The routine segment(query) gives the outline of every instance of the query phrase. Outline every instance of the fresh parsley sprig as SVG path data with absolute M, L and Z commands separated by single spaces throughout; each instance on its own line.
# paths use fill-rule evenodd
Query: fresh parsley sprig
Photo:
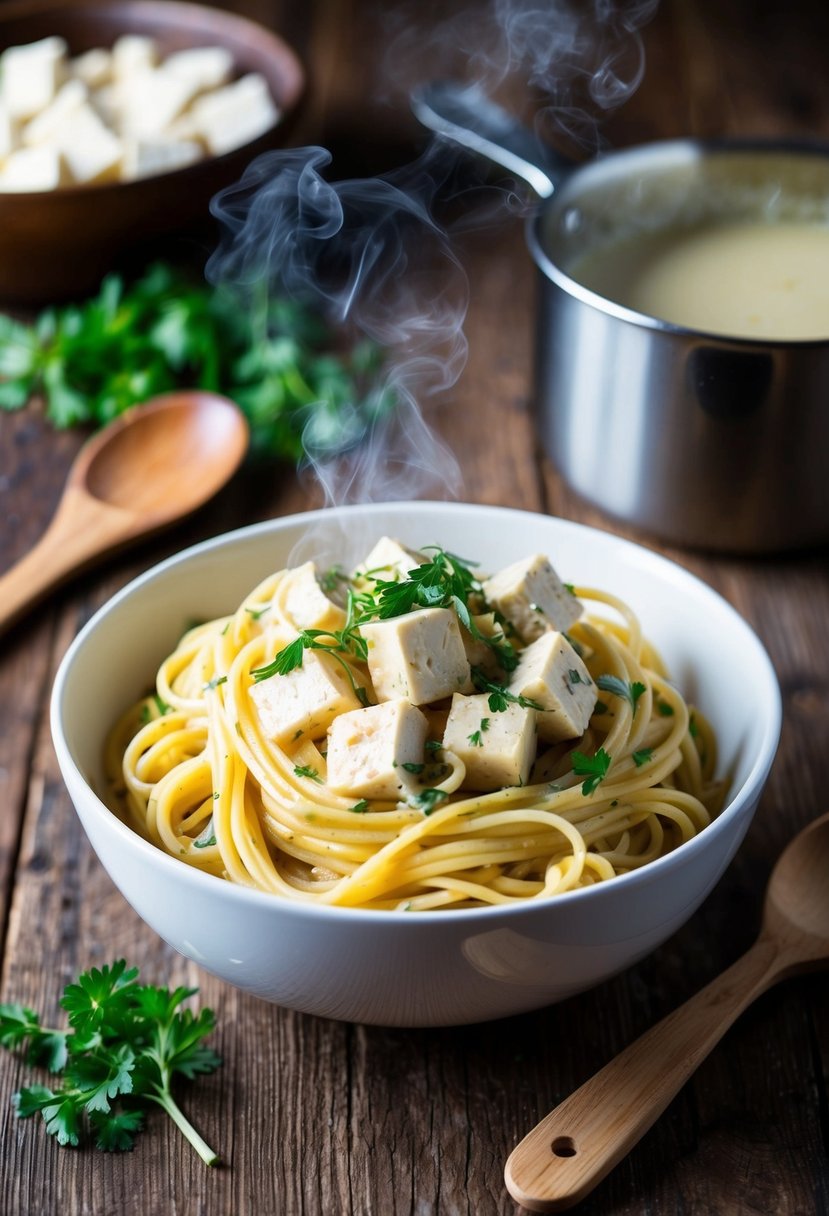
M 131 285 L 115 274 L 104 278 L 98 295 L 82 304 L 47 309 L 31 327 L 0 314 L 0 409 L 18 410 L 36 393 L 44 396 L 47 416 L 55 426 L 104 425 L 126 409 L 155 395 L 185 386 L 223 393 L 238 403 L 249 420 L 254 450 L 298 461 L 307 450 L 323 458 L 353 446 L 393 404 L 390 392 L 374 387 L 383 360 L 379 346 L 360 342 L 345 350 L 329 327 L 304 304 L 284 298 L 242 298 L 234 289 L 209 287 L 159 262 Z
M 591 795 L 608 774 L 612 760 L 612 756 L 600 747 L 592 757 L 578 750 L 572 751 L 570 757 L 574 774 L 586 777 L 582 785 L 582 793 L 585 797 Z
M 483 633 L 476 624 L 470 604 L 470 598 L 483 595 L 482 585 L 474 572 L 477 564 L 436 546 L 425 546 L 424 551 L 434 554 L 430 559 L 408 571 L 405 579 L 393 581 L 370 576 L 374 584 L 373 595 L 364 596 L 361 607 L 362 620 L 395 618 L 418 608 L 438 607 L 453 608 L 461 622 L 473 638 L 486 644 L 493 652 L 501 668 L 508 673 L 517 667 L 518 658 L 515 648 L 502 631 L 492 636 Z
M 198 989 L 156 987 L 138 984 L 139 971 L 122 960 L 88 971 L 66 987 L 60 1004 L 68 1013 L 67 1029 L 44 1028 L 34 1010 L 13 1004 L 0 1005 L 0 1046 L 24 1049 L 28 1063 L 43 1065 L 63 1077 L 59 1086 L 35 1085 L 23 1088 L 12 1098 L 19 1118 L 41 1113 L 48 1131 L 62 1145 L 78 1145 L 85 1134 L 91 1134 L 98 1148 L 108 1151 L 131 1150 L 149 1104 L 161 1105 L 208 1166 L 218 1164 L 218 1156 L 191 1125 L 172 1096 L 171 1085 L 177 1074 L 189 1079 L 214 1071 L 222 1061 L 202 1040 L 215 1029 L 214 1014 L 206 1007 L 196 1014 L 181 1005 Z
M 489 692 L 488 706 L 492 713 L 503 712 L 509 704 L 516 704 L 524 708 L 529 708 L 543 711 L 543 706 L 537 701 L 519 694 L 515 694 L 503 685 L 489 679 L 480 667 L 472 666 L 471 672 L 474 685 L 481 692 Z
M 341 665 L 357 698 L 364 707 L 370 705 L 365 687 L 356 685 L 352 669 L 347 661 L 347 657 L 363 662 L 368 658 L 368 644 L 359 632 L 359 625 L 362 619 L 359 606 L 359 597 L 349 590 L 346 623 L 342 630 L 329 631 L 310 629 L 301 631 L 295 639 L 280 651 L 270 663 L 252 670 L 251 674 L 256 683 L 276 675 L 286 675 L 302 666 L 305 649 L 327 652 Z
M 481 592 L 481 585 L 473 573 L 474 564 L 436 546 L 427 546 L 426 551 L 433 552 L 434 556 L 408 571 L 405 580 L 392 581 L 374 578 L 374 605 L 366 614 L 384 620 L 403 615 L 415 608 L 432 607 L 453 607 L 464 625 L 471 631 L 472 627 L 469 606 L 469 595 Z
M 646 685 L 641 682 L 627 682 L 615 676 L 607 674 L 599 676 L 596 680 L 597 687 L 603 691 L 617 696 L 629 703 L 633 712 L 635 713 L 639 699 L 646 691 Z

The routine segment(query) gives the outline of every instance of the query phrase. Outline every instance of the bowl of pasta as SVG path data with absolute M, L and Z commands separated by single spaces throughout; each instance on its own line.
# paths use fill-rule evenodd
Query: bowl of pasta
M 751 821 L 776 750 L 782 713 L 776 677 L 761 643 L 732 606 L 690 573 L 646 548 L 572 522 L 495 507 L 423 502 L 358 506 L 279 519 L 211 539 L 149 570 L 109 601 L 79 634 L 60 667 L 52 697 L 52 730 L 61 771 L 89 839 L 116 886 L 149 925 L 184 955 L 244 990 L 302 1012 L 385 1025 L 449 1025 L 497 1018 L 549 1004 L 603 981 L 653 950 L 692 914 L 722 875 Z

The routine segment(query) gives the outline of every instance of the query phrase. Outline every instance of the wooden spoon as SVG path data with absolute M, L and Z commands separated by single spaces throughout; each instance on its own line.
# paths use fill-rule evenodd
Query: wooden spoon
M 582 1200 L 640 1139 L 742 1011 L 759 995 L 779 980 L 829 962 L 829 813 L 812 823 L 787 846 L 773 871 L 765 901 L 762 932 L 754 946 L 728 970 L 633 1043 L 543 1119 L 514 1150 L 506 1163 L 505 1182 L 512 1197 L 530 1212 L 561 1212 Z
M 48 590 L 108 552 L 172 524 L 205 503 L 229 480 L 244 456 L 248 442 L 248 426 L 242 414 L 230 400 L 210 393 L 194 391 L 165 394 L 126 412 L 84 444 L 72 466 L 58 509 L 42 538 L 28 554 L 0 579 L 0 632 Z

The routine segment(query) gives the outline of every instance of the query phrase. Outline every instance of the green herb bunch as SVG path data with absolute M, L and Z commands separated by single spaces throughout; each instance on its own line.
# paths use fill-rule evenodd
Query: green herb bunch
M 129 407 L 176 388 L 199 388 L 224 394 L 238 403 L 249 420 L 254 450 L 296 461 L 307 451 L 324 457 L 356 444 L 372 422 L 389 408 L 390 397 L 375 387 L 382 360 L 379 347 L 359 342 L 346 351 L 338 351 L 335 336 L 316 314 L 295 301 L 256 295 L 243 300 L 235 292 L 194 282 L 165 264 L 157 264 L 129 287 L 117 274 L 106 277 L 97 296 L 82 304 L 47 309 L 31 327 L 0 314 L 0 407 L 12 410 L 22 407 L 34 395 L 43 394 L 47 416 L 58 428 L 106 424 Z
M 163 1107 L 208 1166 L 220 1160 L 186 1118 L 170 1092 L 174 1076 L 189 1078 L 214 1071 L 222 1060 L 201 1042 L 214 1028 L 214 1015 L 206 1007 L 197 1013 L 179 1007 L 198 990 L 179 987 L 174 990 L 138 984 L 138 970 L 121 961 L 85 972 L 65 988 L 60 1004 L 68 1012 L 68 1029 L 42 1027 L 36 1012 L 17 1004 L 0 1005 L 0 1044 L 6 1048 L 25 1047 L 27 1061 L 63 1075 L 60 1086 L 33 1085 L 22 1089 L 12 1098 L 19 1118 L 41 1113 L 48 1131 L 62 1145 L 78 1145 L 83 1136 L 91 1135 L 99 1149 L 111 1151 L 131 1150 L 150 1103 Z

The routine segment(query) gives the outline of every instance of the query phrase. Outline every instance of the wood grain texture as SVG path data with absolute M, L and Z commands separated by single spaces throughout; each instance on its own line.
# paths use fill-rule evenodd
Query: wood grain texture
M 783 686 L 785 723 L 779 755 L 755 822 L 726 876 L 691 921 L 659 950 L 622 976 L 556 1007 L 501 1022 L 452 1030 L 393 1031 L 334 1023 L 284 1011 L 247 997 L 172 954 L 125 904 L 90 851 L 60 780 L 48 733 L 47 694 L 60 656 L 88 616 L 129 578 L 189 543 L 232 527 L 321 504 L 321 487 L 281 465 L 249 465 L 216 500 L 186 524 L 76 580 L 0 642 L 0 919 L 6 908 L 1 999 L 27 1002 L 52 1018 L 61 988 L 80 968 L 125 954 L 151 981 L 196 983 L 219 1019 L 215 1042 L 226 1063 L 217 1074 L 181 1091 L 182 1106 L 227 1164 L 209 1173 L 159 1114 L 129 1156 L 59 1150 L 36 1124 L 16 1122 L 7 1098 L 30 1074 L 14 1055 L 0 1054 L 0 1209 L 9 1216 L 247 1216 L 251 1213 L 308 1216 L 510 1216 L 517 1210 L 503 1187 L 503 1163 L 521 1136 L 616 1053 L 739 956 L 754 938 L 765 881 L 777 854 L 796 829 L 824 810 L 829 778 L 829 578 L 826 552 L 747 562 L 668 551 L 722 592 L 753 624 L 771 654 Z M 579 1209 L 590 1216 L 809 1216 L 829 1213 L 829 979 L 818 975 L 786 983 L 760 999 L 736 1024 L 643 1140 Z M 768 131 L 829 136 L 829 92 L 824 63 L 829 25 L 825 4 L 735 0 L 666 0 L 644 34 L 649 68 L 642 87 L 608 124 L 608 138 L 618 145 L 664 136 Z M 623 533 L 625 529 L 575 498 L 537 449 L 532 422 L 533 275 L 516 219 L 462 239 L 459 249 L 470 281 L 469 364 L 459 384 L 429 415 L 461 461 L 464 498 L 547 510 Z M 233 0 L 229 7 L 283 28 L 311 66 L 312 92 L 297 136 L 335 146 L 339 171 L 400 163 L 417 137 L 403 98 L 375 91 L 391 13 L 431 12 L 430 6 L 363 0 L 322 0 L 305 7 L 271 0 Z M 50 431 L 35 407 L 0 418 L 0 570 L 27 551 L 46 527 L 80 438 Z

